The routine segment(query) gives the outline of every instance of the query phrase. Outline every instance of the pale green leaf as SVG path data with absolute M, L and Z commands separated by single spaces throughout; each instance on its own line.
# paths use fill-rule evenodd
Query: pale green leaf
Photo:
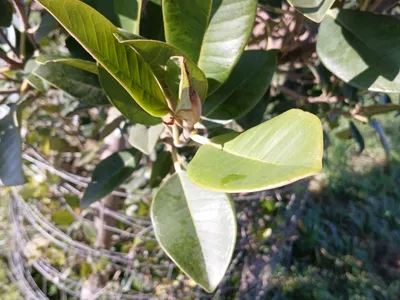
M 171 259 L 191 278 L 208 292 L 213 292 L 223 278 L 231 259 L 234 249 L 236 237 L 236 218 L 233 204 L 226 194 L 213 192 L 201 189 L 190 182 L 186 173 L 180 172 L 170 177 L 158 190 L 153 200 L 151 208 L 151 217 L 156 237 L 161 246 Z
M 63 57 L 50 55 L 43 55 L 36 58 L 36 62 L 40 64 L 45 64 L 49 62 L 57 62 L 66 64 L 89 72 L 94 74 L 98 74 L 98 70 L 97 66 L 95 62 L 85 60 L 74 58 Z
M 116 14 L 119 21 L 120 27 L 127 31 L 135 34 L 139 34 L 140 28 L 140 20 L 142 4 L 142 0 L 114 0 L 114 9 Z
M 4 104 L 0 106 L 0 184 L 10 186 L 21 185 L 25 183 L 25 180 L 22 168 L 22 157 L 21 159 L 22 152 L 21 148 L 22 143 L 16 117 L 16 105 L 8 106 Z
M 321 22 L 327 12 L 331 7 L 335 1 L 336 0 L 288 0 L 289 4 L 305 16 L 315 22 Z
M 150 155 L 152 151 L 153 151 L 162 131 L 165 129 L 164 124 L 161 124 L 154 126 L 147 127 L 138 123 L 137 125 L 131 126 L 128 131 L 129 137 L 129 143 L 134 147 L 142 152 L 147 155 Z
M 200 1 L 184 0 L 163 0 L 163 10 L 166 40 L 170 44 L 183 51 L 185 55 L 195 62 L 205 74 L 208 80 L 209 86 L 209 94 L 213 93 L 229 76 L 232 70 L 242 53 L 247 43 L 254 24 L 256 12 L 257 0 L 217 0 L 213 1 L 209 0 Z
M 391 16 L 379 15 L 368 12 L 335 9 L 328 12 L 328 13 L 321 24 L 317 40 L 317 53 L 323 64 L 335 75 L 350 85 L 363 89 L 382 92 L 400 92 L 400 21 Z
M 91 204 L 101 199 L 109 194 L 130 177 L 133 172 L 140 166 L 139 164 L 141 156 L 141 153 L 135 149 L 129 149 L 117 152 L 109 156 L 98 164 L 92 174 L 92 179 L 85 192 L 81 201 L 81 207 L 87 207 Z
M 133 123 L 135 124 L 137 123 L 147 125 L 155 125 L 161 123 L 161 118 L 154 117 L 149 114 L 140 107 L 123 87 L 103 68 L 99 66 L 99 76 L 101 84 L 111 103 L 127 118 Z
M 200 147 L 188 168 L 188 173 L 191 180 L 200 187 L 216 191 L 232 192 L 250 192 L 278 187 L 320 172 L 322 167 L 323 143 L 322 127 L 319 119 L 312 114 L 296 109 L 292 109 L 239 135 L 231 140 L 223 136 L 212 139 L 210 143 Z
M 143 109 L 152 115 L 162 117 L 168 113 L 168 106 L 160 86 L 151 69 L 144 59 L 128 46 L 120 43 L 115 39 L 114 35 L 120 31 L 115 26 L 99 13 L 89 6 L 78 0 L 38 0 L 65 28 L 73 37 L 77 39 L 88 52 L 120 83 Z
M 33 74 L 46 81 L 52 85 L 62 90 L 85 104 L 92 105 L 107 105 L 109 102 L 101 86 L 97 75 L 77 68 L 70 65 L 58 62 L 49 62 L 43 65 L 39 65 L 33 72 Z
M 233 70 L 229 78 L 215 93 L 208 97 L 203 108 L 203 115 L 208 118 L 222 120 L 237 119 L 249 112 L 262 98 L 266 92 L 268 88 L 276 67 L 276 51 L 271 51 L 253 50 L 251 51 L 245 51 L 238 63 Z

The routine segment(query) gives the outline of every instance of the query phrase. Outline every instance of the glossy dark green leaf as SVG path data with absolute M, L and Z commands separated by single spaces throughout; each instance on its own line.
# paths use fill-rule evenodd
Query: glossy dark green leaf
M 361 153 L 362 153 L 365 147 L 365 144 L 364 139 L 362 135 L 356 126 L 352 121 L 349 122 L 349 126 L 351 134 L 351 135 L 356 141 L 359 147 L 358 152 Z
M 39 65 L 33 72 L 33 74 L 48 82 L 52 85 L 62 90 L 85 104 L 92 105 L 107 105 L 109 102 L 101 86 L 97 75 L 74 67 L 63 63 L 55 62 L 49 62 L 43 65 Z
M 140 166 L 139 164 L 141 156 L 141 153 L 135 149 L 130 149 L 117 152 L 109 156 L 98 164 L 92 174 L 92 179 L 85 192 L 81 201 L 81 207 L 86 207 L 106 196 L 118 187 L 131 176 L 132 173 Z
M 165 41 L 164 26 L 162 10 L 161 6 L 161 0 L 159 1 L 160 3 L 155 3 L 158 1 L 152 1 L 148 1 L 145 9 L 142 14 L 142 17 L 140 25 L 140 31 L 142 35 L 148 39 L 163 41 Z
M 103 68 L 99 66 L 99 76 L 101 84 L 111 103 L 127 118 L 133 123 L 137 123 L 147 125 L 155 125 L 161 123 L 161 118 L 154 117 L 149 114 L 140 107 L 123 87 Z
M 170 44 L 183 51 L 185 55 L 195 62 L 205 74 L 208 80 L 209 86 L 209 94 L 213 93 L 220 85 L 226 81 L 242 53 L 251 33 L 254 24 L 257 4 L 257 0 L 218 0 L 214 1 L 208 0 L 201 1 L 183 0 L 163 0 L 163 10 L 166 40 Z
M 172 158 L 170 152 L 165 151 L 158 154 L 157 159 L 153 165 L 151 175 L 149 182 L 150 187 L 154 188 L 158 186 L 161 182 L 168 174 L 172 168 L 173 164 Z
M 13 9 L 11 2 L 8 0 L 0 0 L 0 28 L 6 28 L 10 26 L 12 21 Z
M 128 45 L 120 44 L 113 35 L 119 32 L 115 26 L 92 8 L 78 0 L 38 0 L 65 28 L 71 35 L 75 37 L 90 54 L 121 84 L 142 108 L 154 116 L 158 116 L 162 117 L 168 113 L 168 106 L 163 93 L 149 65 L 145 62 L 143 58 L 134 51 Z
M 255 107 L 241 118 L 237 120 L 237 123 L 245 130 L 246 130 L 259 124 L 263 122 L 265 113 L 269 102 L 269 96 L 270 95 L 266 94 L 261 101 L 259 101 Z
M 232 119 L 237 119 L 241 117 L 251 110 L 262 98 L 265 94 L 268 88 L 276 67 L 276 51 L 271 51 L 253 50 L 251 51 L 245 51 L 226 82 L 213 94 L 208 98 L 203 107 L 203 115 L 211 119 L 227 120 Z
M 232 139 L 232 136 L 226 135 L 212 139 L 209 143 L 200 147 L 188 168 L 188 174 L 193 183 L 203 188 L 217 191 L 232 192 L 250 192 L 273 188 L 285 185 L 300 179 L 319 173 L 322 168 L 323 142 L 323 134 L 320 120 L 312 114 L 296 109 L 292 109 L 270 120 L 248 130 Z
M 317 50 L 319 57 L 325 66 L 333 73 L 341 79 L 349 84 L 359 88 L 382 92 L 400 92 L 400 21 L 394 17 L 383 15 L 379 15 L 368 12 L 335 9 L 328 12 L 328 13 L 321 24 L 317 40 Z
M 129 137 L 129 143 L 134 147 L 142 152 L 147 155 L 150 155 L 153 151 L 162 131 L 165 129 L 164 124 L 157 125 L 148 127 L 140 124 L 135 125 L 130 127 L 128 131 Z
M 22 168 L 22 161 L 21 154 L 22 156 L 21 144 L 22 144 L 16 116 L 16 105 L 9 106 L 4 104 L 0 106 L 0 184 L 10 186 L 21 185 L 25 183 L 25 180 Z
M 310 19 L 316 22 L 321 22 L 327 12 L 331 7 L 335 1 L 336 0 L 288 0 L 289 4 L 291 5 L 297 10 L 305 16 Z
M 161 246 L 171 259 L 191 278 L 208 292 L 214 291 L 223 277 L 230 262 L 235 245 L 236 235 L 236 218 L 233 203 L 226 194 L 213 192 L 201 189 L 190 182 L 186 173 L 180 172 L 170 177 L 158 190 L 153 200 L 151 208 L 151 217 L 156 237 Z
M 151 67 L 165 91 L 167 88 L 165 83 L 167 75 L 167 64 L 170 58 L 174 56 L 184 56 L 183 52 L 172 46 L 162 42 L 147 40 L 121 40 L 119 41 L 131 46 L 142 56 Z M 201 100 L 204 102 L 206 98 L 208 85 L 207 80 L 203 72 L 190 60 L 186 60 L 190 74 L 192 83 L 195 89 L 199 95 Z

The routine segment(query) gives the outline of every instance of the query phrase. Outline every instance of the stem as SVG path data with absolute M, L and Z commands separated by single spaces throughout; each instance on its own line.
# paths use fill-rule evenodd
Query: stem
M 11 43 L 3 31 L 3 30 L 0 29 L 0 35 L 6 42 L 10 48 L 14 53 L 17 57 L 18 55 L 16 48 L 11 44 Z
M 178 125 L 175 122 L 174 125 L 172 127 L 173 139 L 175 147 L 182 147 L 183 145 L 180 140 L 180 134 Z
M 0 48 L 0 59 L 2 59 L 7 63 L 14 68 L 23 70 L 23 64 L 12 59 L 8 57 L 6 53 L 2 50 Z
M 365 11 L 367 9 L 369 2 L 369 0 L 365 0 L 361 2 L 360 9 L 361 11 Z
M 172 158 L 174 166 L 176 172 L 182 172 L 182 170 L 179 160 L 177 152 L 175 147 L 171 147 L 170 151 L 171 153 Z

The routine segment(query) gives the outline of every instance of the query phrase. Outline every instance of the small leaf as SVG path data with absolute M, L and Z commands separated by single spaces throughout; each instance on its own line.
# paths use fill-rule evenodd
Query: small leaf
M 59 24 L 55 18 L 51 15 L 48 13 L 46 13 L 42 16 L 40 24 L 37 30 L 35 31 L 34 36 L 36 41 L 39 42 L 44 38 L 51 32 L 56 29 L 59 25 Z
M 0 184 L 10 186 L 21 185 L 25 183 L 25 180 L 22 168 L 22 157 L 21 159 L 22 152 L 21 148 L 22 143 L 16 117 L 16 105 L 9 106 L 2 104 L 4 105 L 0 105 Z
M 203 70 L 208 80 L 209 86 L 209 94 L 212 94 L 220 85 L 226 81 L 242 53 L 248 41 L 250 35 L 253 28 L 256 12 L 257 0 L 221 0 L 217 1 L 205 0 L 201 1 L 183 0 L 163 0 L 163 12 L 165 27 L 165 34 L 167 42 L 180 50 Z
M 114 35 L 119 33 L 118 29 L 112 23 L 91 7 L 78 0 L 36 0 L 41 4 L 58 20 L 73 37 L 77 39 L 88 52 L 120 83 L 140 106 L 150 114 L 157 117 L 162 117 L 168 113 L 168 106 L 160 86 L 151 69 L 141 56 L 134 51 L 128 46 L 120 43 L 115 39 Z
M 387 156 L 391 155 L 390 154 L 390 147 L 388 142 L 383 128 L 381 124 L 378 120 L 371 120 L 369 123 L 372 128 L 374 128 L 377 134 L 379 140 L 384 149 Z
M 141 156 L 140 152 L 134 149 L 129 149 L 114 153 L 99 163 L 93 172 L 92 179 L 85 192 L 81 201 L 81 207 L 85 208 L 109 194 L 130 177 L 133 172 L 140 166 L 139 164 Z
M 157 159 L 153 165 L 151 175 L 149 182 L 150 187 L 154 188 L 158 186 L 161 182 L 168 174 L 172 168 L 173 164 L 172 158 L 170 152 L 165 151 L 158 154 Z
M 36 62 L 40 64 L 45 64 L 49 62 L 57 62 L 66 64 L 97 75 L 98 73 L 98 69 L 96 63 L 93 62 L 75 58 L 62 57 L 58 56 L 47 55 L 43 55 L 36 58 Z
M 153 200 L 151 208 L 151 217 L 156 237 L 161 246 L 171 259 L 191 278 L 208 292 L 213 292 L 225 274 L 233 253 L 236 237 L 236 218 L 233 204 L 228 196 L 223 193 L 216 193 L 201 189 L 191 183 L 188 178 L 186 173 L 181 172 L 173 175 L 158 190 Z
M 289 4 L 305 16 L 315 22 L 316 22 L 320 23 L 324 17 L 327 12 L 331 7 L 335 1 L 336 0 L 288 0 Z
M 349 123 L 349 126 L 352 137 L 356 140 L 357 144 L 358 142 L 359 148 L 358 153 L 362 153 L 365 147 L 365 144 L 364 139 L 360 132 L 356 126 L 351 120 Z
M 50 62 L 43 65 L 39 65 L 33 72 L 33 74 L 46 81 L 57 88 L 62 90 L 85 104 L 92 105 L 107 105 L 109 102 L 102 88 L 101 88 L 98 76 L 89 72 L 85 71 L 63 63 L 55 62 Z
M 52 219 L 56 225 L 61 226 L 67 226 L 71 225 L 74 221 L 74 216 L 68 211 L 64 210 L 60 210 L 53 213 L 52 214 Z
M 362 115 L 368 117 L 374 116 L 375 115 L 388 113 L 400 110 L 400 104 L 377 104 L 375 105 L 362 107 L 358 113 L 356 114 Z
M 319 119 L 312 114 L 296 109 L 292 109 L 268 121 L 250 129 L 229 141 L 221 140 L 212 139 L 211 143 L 201 146 L 188 166 L 188 174 L 193 183 L 200 187 L 216 191 L 221 191 L 234 193 L 239 192 L 251 192 L 278 187 L 318 173 L 322 170 L 323 138 L 322 126 Z
M 269 51 L 253 50 L 251 51 L 245 51 L 226 82 L 212 95 L 208 97 L 203 109 L 204 111 L 203 115 L 210 119 L 227 120 L 240 118 L 248 112 L 262 99 L 268 88 L 276 67 L 276 51 Z
M 0 0 L 0 28 L 6 28 L 10 26 L 12 21 L 13 9 L 10 1 L 8 0 Z
M 374 14 L 369 12 L 348 10 L 342 10 L 336 9 L 329 12 L 324 19 L 320 26 L 317 41 L 317 53 L 323 64 L 335 75 L 347 83 L 358 88 L 381 92 L 400 92 L 400 22 L 395 18 L 391 16 Z
M 142 152 L 147 155 L 150 155 L 152 151 L 153 151 L 162 131 L 165 129 L 164 124 L 160 124 L 155 126 L 147 127 L 138 123 L 137 125 L 131 126 L 128 131 L 129 135 L 129 143 L 134 147 Z
M 106 93 L 108 98 L 113 105 L 128 119 L 135 124 L 137 123 L 147 125 L 155 125 L 161 123 L 161 118 L 157 118 L 152 116 L 145 111 L 139 106 L 125 89 L 103 68 L 100 65 L 98 70 L 100 81 L 103 88 Z

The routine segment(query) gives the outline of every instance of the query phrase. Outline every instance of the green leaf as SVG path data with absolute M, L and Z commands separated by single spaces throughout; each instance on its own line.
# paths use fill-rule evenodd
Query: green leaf
M 365 147 L 365 144 L 364 139 L 362 135 L 356 126 L 352 121 L 349 121 L 349 126 L 351 134 L 351 135 L 356 141 L 359 146 L 358 153 L 362 153 Z
M 156 1 L 151 1 L 151 0 L 147 2 L 145 11 L 142 12 L 141 28 L 140 29 L 141 34 L 148 39 L 163 41 L 165 41 L 164 28 L 162 9 L 161 6 L 161 0 L 159 1 L 160 3 L 156 3 Z
M 158 154 L 157 159 L 153 165 L 151 175 L 149 182 L 149 186 L 153 188 L 158 186 L 165 177 L 167 176 L 171 169 L 173 164 L 172 158 L 170 152 L 165 151 Z
M 320 23 L 323 19 L 325 15 L 330 8 L 334 4 L 335 0 L 288 0 L 289 4 L 305 16 L 315 22 L 316 22 Z
M 67 226 L 71 225 L 74 221 L 75 220 L 73 215 L 68 211 L 64 210 L 60 210 L 62 211 L 57 211 L 52 213 L 52 219 L 56 225 L 61 226 Z
M 80 69 L 97 75 L 98 73 L 98 69 L 96 63 L 94 62 L 81 59 L 73 58 L 69 58 L 57 56 L 49 55 L 43 55 L 36 58 L 36 62 L 40 64 L 45 64 L 49 62 L 54 62 L 63 63 Z
M 188 174 L 193 183 L 200 187 L 216 191 L 233 192 L 250 192 L 278 187 L 320 172 L 322 168 L 323 142 L 323 135 L 321 123 L 317 117 L 309 113 L 296 109 L 292 109 L 279 116 L 250 129 L 231 140 L 227 139 L 223 136 L 212 139 L 210 143 L 200 147 L 188 168 Z
M 161 118 L 157 118 L 152 116 L 142 109 L 122 86 L 103 68 L 99 65 L 99 76 L 101 84 L 111 103 L 127 118 L 132 122 L 147 125 L 155 125 L 161 123 Z
M 142 56 L 151 67 L 154 73 L 167 94 L 169 94 L 167 85 L 165 83 L 167 75 L 167 64 L 170 58 L 176 56 L 184 56 L 183 52 L 172 46 L 162 42 L 149 40 L 124 40 L 120 39 L 120 42 L 129 45 Z M 203 103 L 207 96 L 207 91 L 208 85 L 206 77 L 202 71 L 191 60 L 187 59 L 187 66 L 189 70 L 193 86 L 199 95 Z
M 103 16 L 95 11 L 94 9 L 78 0 L 38 0 L 65 28 L 70 34 L 76 38 L 89 53 L 121 84 L 142 108 L 150 114 L 154 116 L 162 117 L 168 113 L 168 106 L 162 91 L 151 69 L 144 59 L 128 46 L 120 43 L 114 38 L 114 34 L 119 32 L 117 28 Z
M 369 117 L 380 114 L 384 114 L 400 110 L 400 104 L 377 104 L 375 105 L 362 107 L 358 113 L 357 114 Z
M 139 34 L 140 28 L 140 20 L 142 4 L 142 0 L 114 0 L 114 9 L 116 14 L 119 21 L 120 27 L 127 31 L 135 34 Z
M 0 105 L 0 184 L 10 186 L 21 185 L 25 183 L 25 180 L 22 168 L 22 160 L 21 156 L 22 152 L 21 147 L 22 144 L 16 116 L 16 105 L 9 106 L 5 105 Z
M 60 62 L 49 62 L 43 65 L 39 65 L 33 72 L 33 74 L 46 81 L 52 85 L 62 90 L 85 104 L 92 105 L 107 105 L 109 102 L 101 86 L 97 75 Z
M 390 147 L 388 141 L 386 137 L 385 132 L 379 120 L 371 120 L 369 123 L 370 126 L 376 131 L 377 135 L 378 138 L 381 144 L 384 149 L 387 156 L 391 155 L 390 154 Z
M 129 135 L 129 143 L 134 147 L 142 152 L 147 155 L 150 155 L 152 151 L 153 151 L 162 131 L 164 130 L 164 124 L 160 124 L 155 126 L 147 127 L 138 123 L 137 125 L 131 126 L 128 131 Z
M 324 65 L 333 73 L 348 84 L 363 89 L 367 89 L 371 91 L 388 92 L 400 92 L 400 21 L 390 16 L 379 15 L 367 12 L 334 9 L 328 12 L 328 13 L 321 24 L 317 40 L 317 50 L 319 57 Z
M 264 120 L 264 115 L 267 109 L 267 107 L 269 103 L 269 94 L 266 94 L 262 100 L 258 102 L 256 106 L 250 111 L 242 117 L 241 118 L 237 120 L 237 123 L 245 130 L 258 125 Z
M 242 53 L 247 43 L 253 27 L 256 13 L 257 0 L 217 0 L 213 1 L 209 0 L 198 1 L 186 0 L 163 0 L 163 11 L 165 27 L 165 35 L 168 43 L 183 51 L 186 56 L 196 63 L 205 74 L 208 80 L 209 86 L 209 94 L 212 94 L 227 79 Z
M 223 193 L 216 193 L 201 189 L 191 183 L 186 173 L 182 172 L 172 175 L 158 190 L 153 200 L 151 208 L 151 217 L 156 237 L 161 246 L 171 259 L 191 278 L 208 292 L 213 292 L 221 281 L 231 260 L 236 238 L 236 218 L 233 204 L 228 196 Z
M 203 107 L 203 115 L 210 119 L 227 120 L 240 118 L 251 110 L 263 97 L 267 90 L 275 70 L 277 61 L 275 51 L 251 50 L 253 51 L 245 51 L 238 63 L 233 70 L 228 80 L 212 95 L 208 98 Z
M 8 0 L 0 0 L 0 28 L 6 28 L 10 26 L 12 21 L 13 9 L 10 1 Z
M 55 18 L 51 15 L 48 13 L 46 13 L 42 16 L 41 21 L 39 27 L 35 32 L 34 35 L 36 41 L 39 42 L 44 38 L 51 32 L 56 29 L 59 25 L 59 24 Z
M 135 149 L 129 149 L 114 153 L 99 163 L 93 172 L 92 179 L 85 192 L 81 201 L 81 207 L 85 208 L 109 194 L 130 177 L 133 172 L 140 166 L 139 164 L 141 156 L 141 153 Z

